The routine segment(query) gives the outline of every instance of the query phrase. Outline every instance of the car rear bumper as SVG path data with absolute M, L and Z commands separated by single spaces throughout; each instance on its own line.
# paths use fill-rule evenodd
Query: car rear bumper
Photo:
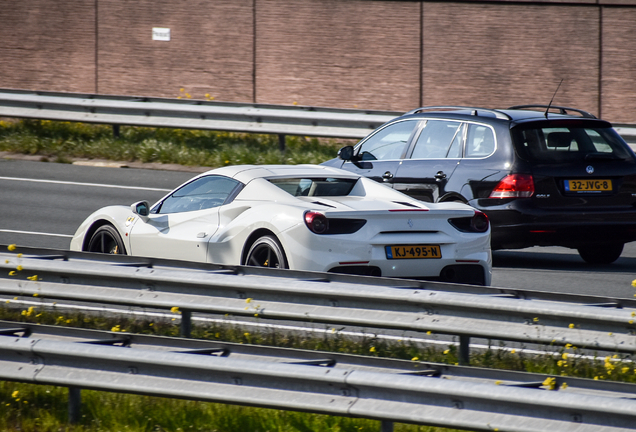
M 615 208 L 588 210 L 560 210 L 541 209 L 529 206 L 528 200 L 518 200 L 506 205 L 495 207 L 490 206 L 479 209 L 488 215 L 492 227 L 491 244 L 493 249 L 520 248 L 535 246 L 560 246 L 572 248 L 599 244 L 636 242 L 636 208 Z

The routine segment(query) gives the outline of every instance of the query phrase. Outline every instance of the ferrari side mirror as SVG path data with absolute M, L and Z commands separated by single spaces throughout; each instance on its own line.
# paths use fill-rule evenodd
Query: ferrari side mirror
M 140 216 L 148 216 L 149 214 L 149 203 L 146 201 L 141 201 L 131 205 L 131 209 L 134 213 L 139 215 Z

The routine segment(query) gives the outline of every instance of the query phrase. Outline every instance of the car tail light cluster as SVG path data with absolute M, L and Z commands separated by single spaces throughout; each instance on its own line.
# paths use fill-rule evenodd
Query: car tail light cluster
M 304 221 L 309 230 L 316 234 L 351 234 L 356 232 L 362 228 L 366 223 L 367 221 L 363 219 L 328 218 L 322 212 L 306 211 L 304 215 Z
M 317 234 L 322 234 L 326 233 L 329 228 L 329 222 L 325 215 L 321 213 L 312 211 L 307 211 L 304 216 L 305 223 L 310 230 L 311 231 Z
M 489 221 L 487 215 L 479 211 L 475 211 L 475 214 L 471 217 L 467 217 L 455 218 L 449 219 L 449 223 L 453 226 L 458 230 L 464 232 L 468 232 L 481 233 L 486 232 L 489 228 Z
M 489 198 L 526 198 L 531 197 L 534 193 L 534 183 L 532 175 L 522 174 L 510 174 L 503 178 L 492 191 Z

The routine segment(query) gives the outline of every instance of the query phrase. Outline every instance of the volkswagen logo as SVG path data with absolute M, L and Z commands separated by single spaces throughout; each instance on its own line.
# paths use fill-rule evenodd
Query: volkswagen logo
M 592 174 L 594 173 L 594 169 L 592 165 L 586 167 L 586 171 L 588 174 Z

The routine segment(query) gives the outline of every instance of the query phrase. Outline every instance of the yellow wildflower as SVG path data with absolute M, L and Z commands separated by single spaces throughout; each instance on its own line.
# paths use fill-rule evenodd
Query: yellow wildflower
M 448 349 L 444 351 L 443 354 L 445 355 L 449 354 L 450 350 L 448 350 Z
M 414 357 L 410 360 L 415 361 L 419 361 L 419 357 L 415 356 L 417 357 Z
M 9 274 L 9 276 L 13 276 L 17 274 L 16 273 L 15 271 L 10 271 Z
M 253 299 L 252 298 L 248 298 L 244 301 L 247 303 L 250 303 Z
M 23 253 L 18 253 L 17 256 L 19 258 L 21 258 L 23 255 Z
M 538 317 L 534 317 L 533 320 L 533 322 L 538 322 L 539 320 L 539 318 Z
M 572 322 L 568 327 L 571 329 L 573 329 L 575 326 Z
M 376 352 L 376 348 L 372 346 L 369 351 L 373 353 Z
M 494 383 L 497 385 L 501 385 L 502 383 L 502 381 L 500 380 L 498 380 Z
M 112 330 L 111 331 L 115 332 L 119 332 L 121 331 L 120 326 L 121 325 L 116 325 L 110 329 Z
M 38 293 L 34 293 L 33 296 L 33 297 L 37 297 L 40 295 Z
M 179 309 L 180 308 L 175 306 L 170 309 L 171 313 L 176 313 L 174 314 L 180 313 Z
M 564 382 L 564 384 L 563 382 L 560 388 L 563 390 L 564 390 L 568 387 L 567 383 Z
M 634 280 L 633 280 L 631 284 L 632 286 L 632 287 L 636 288 L 636 279 Z
M 19 394 L 19 390 L 18 392 L 17 390 L 13 392 L 11 396 L 13 398 L 17 398 Z
M 427 335 L 431 335 L 432 333 L 430 330 L 426 332 Z
M 19 271 L 22 271 L 23 270 L 23 266 L 21 265 L 19 265 L 15 268 Z
M 511 354 L 515 354 L 516 352 L 515 348 L 514 350 L 513 348 L 511 351 Z
M 563 353 L 562 356 L 562 357 L 565 361 L 566 359 L 567 361 L 568 355 L 567 353 Z
M 16 244 L 11 244 L 9 245 L 8 246 L 8 250 L 12 252 L 13 251 L 16 249 Z
M 32 281 L 36 281 L 38 280 L 38 276 L 36 275 L 32 275 L 34 276 L 27 277 L 27 279 Z
M 548 388 L 548 390 L 554 390 L 554 389 L 556 385 L 556 379 L 552 377 L 547 377 L 542 384 Z
M 566 350 L 567 349 L 568 349 L 572 348 L 572 344 L 568 343 L 565 345 Z

